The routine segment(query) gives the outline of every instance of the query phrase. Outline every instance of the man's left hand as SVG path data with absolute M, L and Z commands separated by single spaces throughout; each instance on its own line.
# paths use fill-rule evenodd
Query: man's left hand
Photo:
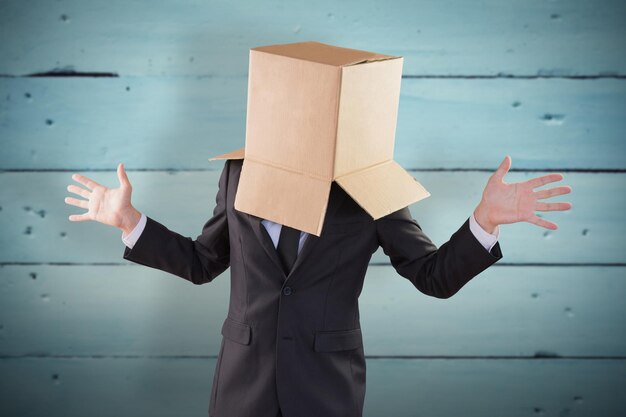
M 563 174 L 553 173 L 533 178 L 526 181 L 511 184 L 504 182 L 503 178 L 510 168 L 512 159 L 507 155 L 496 171 L 491 175 L 483 192 L 481 201 L 474 211 L 474 215 L 480 226 L 488 232 L 494 234 L 498 225 L 525 221 L 552 230 L 557 229 L 557 225 L 536 215 L 534 211 L 558 211 L 569 210 L 573 205 L 569 202 L 542 202 L 538 200 L 572 192 L 570 186 L 561 186 L 534 191 L 533 189 L 549 183 L 563 180 Z

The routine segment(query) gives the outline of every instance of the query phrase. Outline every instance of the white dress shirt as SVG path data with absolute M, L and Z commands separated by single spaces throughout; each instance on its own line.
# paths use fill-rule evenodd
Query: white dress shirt
M 478 223 L 472 213 L 469 219 L 469 226 L 472 233 L 486 250 L 490 252 L 497 241 L 499 236 L 499 226 L 496 227 L 495 234 L 487 233 Z M 122 232 L 122 240 L 126 246 L 132 249 L 144 229 L 146 222 L 146 215 L 142 213 L 140 220 L 133 230 L 126 236 Z M 282 225 L 263 218 L 262 223 L 268 232 L 275 247 L 277 247 Z M 298 249 L 299 253 L 306 238 L 309 234 L 301 231 Z

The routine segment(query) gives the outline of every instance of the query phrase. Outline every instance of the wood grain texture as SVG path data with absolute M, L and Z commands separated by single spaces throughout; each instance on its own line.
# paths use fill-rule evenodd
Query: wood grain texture
M 312 40 L 405 57 L 394 158 L 433 194 L 410 208 L 414 218 L 438 247 L 446 242 L 476 207 L 488 177 L 508 153 L 514 162 L 506 182 L 522 181 L 549 172 L 562 172 L 573 193 L 546 201 L 572 201 L 574 209 L 563 213 L 538 213 L 560 226 L 553 232 L 527 223 L 500 226 L 501 261 L 475 278 L 448 301 L 425 296 L 395 272 L 381 249 L 373 255 L 359 302 L 367 360 L 367 392 L 364 416 L 614 416 L 626 415 L 623 388 L 626 384 L 625 274 L 626 104 L 626 3 L 620 1 L 466 0 L 334 1 L 163 1 L 113 0 L 103 3 L 80 1 L 7 0 L 0 2 L 0 280 L 0 416 L 206 416 L 222 322 L 228 309 L 229 271 L 208 285 L 196 286 L 173 275 L 124 261 L 121 231 L 90 222 L 73 224 L 66 217 L 85 210 L 64 204 L 72 172 L 80 172 L 108 186 L 117 186 L 116 164 L 126 162 L 136 207 L 180 234 L 194 239 L 213 212 L 221 163 L 206 158 L 242 147 L 245 139 L 248 55 L 253 46 Z
M 73 182 L 70 173 L 44 172 L 0 173 L 0 187 L 3 191 L 0 214 L 0 226 L 4 232 L 0 237 L 0 262 L 61 262 L 82 263 L 105 262 L 122 263 L 123 244 L 120 230 L 94 222 L 70 222 L 68 215 L 82 213 L 87 210 L 65 204 L 64 198 L 70 194 L 65 187 Z M 570 201 L 574 205 L 570 211 L 538 213 L 560 226 L 554 232 L 525 222 L 501 226 L 500 241 L 504 258 L 499 262 L 584 263 L 624 263 L 626 259 L 622 246 L 626 228 L 622 213 L 626 208 L 626 197 L 622 191 L 626 182 L 626 174 L 607 174 L 568 173 L 560 183 L 571 185 L 574 191 L 568 195 L 551 198 L 545 201 Z M 209 172 L 128 172 L 133 189 L 133 203 L 138 209 L 181 235 L 195 239 L 201 232 L 203 224 L 212 216 L 220 169 Z M 414 176 L 432 193 L 431 197 L 409 206 L 413 216 L 433 242 L 439 246 L 448 240 L 470 215 L 480 200 L 482 191 L 490 174 L 479 172 L 413 172 Z M 116 174 L 108 172 L 91 172 L 88 176 L 101 184 L 112 187 L 119 186 Z M 505 178 L 512 183 L 541 175 L 535 172 L 512 172 Z M 373 262 L 390 262 L 380 248 L 372 258 Z M 217 168 L 223 166 L 223 161 L 215 162 Z
M 405 0 L 390 2 L 353 0 L 338 2 L 331 0 L 284 2 L 280 0 L 262 1 L 163 1 L 147 3 L 136 0 L 115 0 L 102 4 L 77 0 L 61 2 L 31 1 L 26 8 L 20 0 L 2 1 L 0 11 L 0 73 L 20 75 L 57 69 L 87 72 L 111 72 L 122 75 L 242 75 L 247 73 L 248 50 L 255 46 L 313 40 L 359 49 L 405 56 L 405 74 L 465 75 L 610 75 L 626 73 L 626 56 L 620 52 L 626 33 L 626 5 L 614 0 L 583 1 L 508 0 L 467 1 L 461 0 L 424 1 Z
M 0 135 L 3 139 L 3 151 L 0 155 L 0 169 L 99 169 L 114 170 L 118 162 L 125 162 L 128 169 L 215 169 L 207 158 L 243 147 L 245 142 L 247 78 L 143 77 L 118 78 L 0 78 Z M 402 79 L 394 156 L 405 169 L 495 169 L 506 154 L 512 155 L 512 169 L 626 170 L 626 143 L 623 138 L 626 127 L 626 82 L 622 80 L 516 79 Z
M 626 329 L 618 318 L 626 316 L 626 284 L 624 267 L 492 267 L 473 279 L 452 298 L 441 300 L 422 294 L 390 266 L 370 266 L 359 301 L 366 356 L 478 357 L 626 357 Z M 214 356 L 218 354 L 221 338 L 220 330 L 228 312 L 230 273 L 229 269 L 209 284 L 197 286 L 174 275 L 141 266 L 38 266 L 5 266 L 0 269 L 0 301 L 3 311 L 0 323 L 0 356 L 44 356 L 163 357 Z M 300 292 L 305 295 L 305 285 Z
M 613 360 L 439 360 L 367 359 L 367 387 L 363 417 L 378 417 L 388 415 L 410 417 L 425 415 L 435 417 L 464 416 L 473 417 L 496 416 L 519 417 L 534 415 L 612 417 L 623 414 L 624 404 L 620 398 L 626 379 L 626 362 Z M 134 359 L 45 358 L 41 359 L 0 359 L 0 397 L 5 415 L 30 417 L 49 415 L 52 409 L 56 415 L 67 417 L 126 415 L 159 417 L 164 416 L 199 416 L 207 413 L 215 359 L 168 359 L 144 358 Z

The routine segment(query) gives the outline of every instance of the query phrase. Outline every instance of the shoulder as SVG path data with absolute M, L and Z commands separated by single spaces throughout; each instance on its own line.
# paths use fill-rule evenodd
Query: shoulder
M 219 185 L 220 189 L 229 189 L 231 193 L 238 187 L 239 179 L 242 167 L 243 161 L 242 159 L 225 159 L 223 165 L 219 180 Z
M 243 159 L 229 159 L 225 162 L 229 165 L 230 169 L 234 169 L 240 171 L 243 163 Z
M 224 177 L 231 177 L 234 175 L 238 175 L 242 168 L 243 160 L 241 159 L 226 159 L 223 164 L 221 176 Z

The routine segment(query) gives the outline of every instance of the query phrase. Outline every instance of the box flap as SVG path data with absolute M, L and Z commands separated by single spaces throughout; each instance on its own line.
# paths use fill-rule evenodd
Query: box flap
M 315 235 L 320 237 L 326 211 L 332 181 L 317 178 L 301 173 L 286 170 L 248 158 L 244 159 L 234 203 L 234 209 L 247 213 Z
M 244 149 L 246 148 L 242 148 L 231 152 L 219 155 L 214 157 L 208 158 L 208 160 L 215 160 L 236 159 L 244 159 Z
M 400 56 L 393 56 L 361 50 L 341 47 L 314 41 L 292 43 L 263 46 L 252 48 L 250 50 L 265 52 L 329 65 L 338 66 L 355 65 L 361 63 L 385 59 L 398 58 Z
M 394 160 L 389 160 L 382 163 L 336 178 L 336 182 L 367 212 L 372 216 L 374 220 L 406 207 L 411 204 L 430 196 L 430 193 Z

